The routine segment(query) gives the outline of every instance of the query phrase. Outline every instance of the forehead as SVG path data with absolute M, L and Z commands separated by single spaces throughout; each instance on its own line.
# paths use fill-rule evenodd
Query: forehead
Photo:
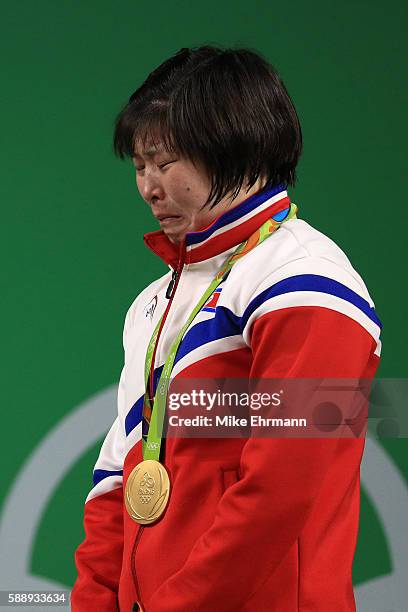
M 156 154 L 160 153 L 165 152 L 165 151 L 164 147 L 158 146 L 160 147 L 152 147 L 154 146 L 143 148 L 137 148 L 135 145 L 134 154 L 136 156 L 142 156 L 147 158 L 152 157 Z
M 163 142 L 158 135 L 155 139 L 151 137 L 146 139 L 136 139 L 134 143 L 134 156 L 142 156 L 146 158 L 150 158 L 157 154 L 162 153 L 168 152 Z

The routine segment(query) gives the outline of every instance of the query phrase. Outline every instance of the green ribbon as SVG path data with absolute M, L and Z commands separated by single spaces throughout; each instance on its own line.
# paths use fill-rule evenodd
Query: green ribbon
M 142 445 L 143 459 L 159 460 L 163 428 L 170 378 L 177 352 L 184 335 L 194 319 L 215 290 L 228 275 L 236 262 L 274 233 L 279 228 L 281 224 L 290 219 L 296 218 L 298 207 L 292 202 L 288 214 L 282 221 L 268 220 L 245 241 L 241 243 L 220 269 L 216 276 L 201 297 L 189 316 L 186 322 L 182 327 L 172 345 L 168 356 L 166 360 L 156 389 L 149 427 L 147 441 L 142 438 Z M 146 388 L 144 403 L 149 402 L 148 391 L 148 384 L 154 351 L 163 315 L 153 333 L 147 349 L 145 363 L 145 384 Z

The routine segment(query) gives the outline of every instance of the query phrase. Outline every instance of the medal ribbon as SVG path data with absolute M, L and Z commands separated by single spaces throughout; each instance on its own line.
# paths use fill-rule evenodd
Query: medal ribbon
M 268 220 L 261 226 L 245 241 L 241 243 L 221 268 L 194 308 L 172 344 L 157 385 L 148 433 L 147 442 L 142 438 L 142 448 L 144 460 L 150 459 L 159 461 L 161 442 L 168 390 L 172 369 L 179 346 L 185 333 L 198 313 L 221 282 L 226 279 L 235 263 L 276 231 L 282 223 L 295 217 L 298 209 L 295 203 L 291 203 L 287 216 L 282 221 L 277 221 L 272 218 Z M 152 335 L 147 349 L 145 363 L 145 380 L 146 390 L 144 400 L 145 405 L 149 403 L 148 390 L 148 381 L 156 342 L 162 319 L 162 316 Z

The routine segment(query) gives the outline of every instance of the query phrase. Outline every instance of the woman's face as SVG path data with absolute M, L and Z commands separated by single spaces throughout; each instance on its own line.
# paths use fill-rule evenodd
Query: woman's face
M 184 239 L 186 233 L 203 229 L 229 208 L 233 208 L 239 203 L 260 189 L 259 180 L 248 193 L 243 188 L 231 204 L 231 197 L 226 197 L 211 210 L 208 205 L 202 210 L 203 205 L 207 200 L 210 190 L 210 181 L 203 168 L 195 165 L 187 159 L 178 157 L 175 153 L 166 152 L 164 148 L 148 146 L 142 151 L 136 143 L 133 161 L 136 171 L 136 181 L 139 192 L 151 209 L 161 228 L 171 242 L 178 243 Z

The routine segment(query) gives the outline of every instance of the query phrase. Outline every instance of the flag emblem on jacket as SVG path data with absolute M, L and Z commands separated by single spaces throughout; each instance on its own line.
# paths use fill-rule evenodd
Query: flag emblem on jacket
M 217 288 L 207 302 L 202 309 L 203 311 L 210 312 L 214 312 L 215 314 L 216 307 L 222 288 Z

